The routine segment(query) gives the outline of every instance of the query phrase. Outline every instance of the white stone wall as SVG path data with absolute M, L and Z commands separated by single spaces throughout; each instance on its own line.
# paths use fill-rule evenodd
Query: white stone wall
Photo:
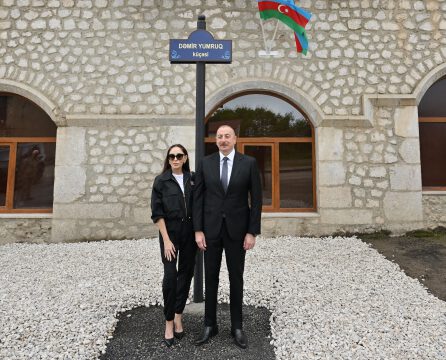
M 13 242 L 38 243 L 42 243 L 49 242 L 51 238 L 51 218 L 22 218 L 24 217 L 16 219 L 12 218 L 0 218 L 0 245 L 1 245 Z
M 317 1 L 303 0 L 298 4 L 314 14 L 307 31 L 310 42 L 310 51 L 306 57 L 296 53 L 292 32 L 280 24 L 274 48 L 283 52 L 279 58 L 270 59 L 258 58 L 257 51 L 264 48 L 256 1 L 178 0 L 174 1 L 134 0 L 54 0 L 46 2 L 39 0 L 4 0 L 0 12 L 0 78 L 18 80 L 41 90 L 49 96 L 65 114 L 123 114 L 194 115 L 194 66 L 170 65 L 168 58 L 168 39 L 173 38 L 184 38 L 195 28 L 198 14 L 204 13 L 208 18 L 208 27 L 218 39 L 233 39 L 233 64 L 228 66 L 208 66 L 207 85 L 209 94 L 232 81 L 249 80 L 256 76 L 300 88 L 315 100 L 325 115 L 358 115 L 362 113 L 361 94 L 410 94 L 424 76 L 438 65 L 445 62 L 446 3 L 441 1 L 381 0 Z M 276 21 L 270 21 L 266 24 L 266 36 L 272 37 Z
M 319 176 L 318 183 L 319 207 L 322 224 L 338 224 L 343 230 L 352 228 L 341 225 L 352 225 L 354 231 L 372 231 L 384 228 L 397 231 L 422 227 L 421 180 L 416 108 L 412 106 L 399 109 L 385 107 L 375 108 L 374 128 L 320 128 L 318 133 L 319 145 Z M 405 121 L 405 127 L 400 126 L 401 121 Z
M 436 193 L 433 192 L 429 193 L 423 193 L 423 199 L 424 221 L 425 219 L 424 227 L 434 229 L 439 226 L 446 227 L 446 193 Z
M 446 73 L 446 1 L 388 0 L 300 1 L 299 5 L 314 13 L 307 30 L 311 48 L 306 56 L 296 53 L 292 31 L 279 24 L 273 50 L 279 50 L 279 57 L 267 58 L 257 56 L 264 46 L 256 0 L 167 0 L 163 1 L 145 0 L 4 0 L 0 7 L 0 91 L 14 92 L 29 98 L 41 106 L 58 125 L 54 211 L 52 223 L 52 241 L 149 236 L 157 232 L 151 223 L 149 208 L 151 184 L 160 167 L 167 147 L 174 142 L 184 143 L 194 156 L 195 68 L 191 65 L 171 65 L 168 60 L 169 38 L 184 38 L 196 28 L 197 15 L 206 14 L 208 28 L 216 39 L 233 39 L 233 63 L 229 65 L 208 65 L 206 75 L 206 106 L 208 110 L 235 92 L 246 90 L 270 90 L 288 98 L 306 113 L 315 127 L 316 152 L 317 213 L 312 216 L 267 216 L 264 221 L 265 234 L 319 234 L 387 229 L 398 232 L 442 221 L 433 210 L 440 201 L 433 196 L 422 198 L 416 103 L 434 80 Z M 276 22 L 272 20 L 265 23 L 265 36 L 272 38 Z
M 73 127 L 59 128 L 57 141 L 63 141 L 63 145 L 57 149 L 55 194 L 52 241 L 72 240 L 136 238 L 156 235 L 156 230 L 150 219 L 150 193 L 155 176 L 161 172 L 167 149 L 172 144 L 178 142 L 192 150 L 195 141 L 194 130 L 191 126 L 129 127 L 96 127 L 80 128 Z M 75 153 L 77 158 L 70 158 Z M 189 155 L 194 156 L 194 151 Z

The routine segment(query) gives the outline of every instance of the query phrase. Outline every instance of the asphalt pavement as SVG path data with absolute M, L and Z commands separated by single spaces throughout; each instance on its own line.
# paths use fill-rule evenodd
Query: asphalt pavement
M 219 334 L 211 339 L 209 343 L 199 347 L 194 345 L 194 339 L 199 336 L 203 325 L 204 304 L 187 304 L 183 317 L 183 324 L 185 331 L 185 336 L 180 340 L 176 340 L 174 346 L 167 348 L 162 342 L 164 331 L 164 316 L 161 306 L 140 307 L 118 314 L 118 323 L 112 338 L 108 344 L 106 351 L 99 359 L 104 360 L 112 360 L 161 359 L 166 360 L 183 359 L 195 359 L 199 360 L 210 359 L 225 359 L 262 360 L 275 359 L 274 348 L 270 343 L 271 339 L 270 318 L 271 314 L 266 308 L 256 308 L 252 306 L 244 306 L 243 310 L 244 318 L 244 330 L 248 337 L 248 349 L 240 349 L 234 343 L 230 333 L 230 317 L 229 304 L 218 304 L 218 318 Z

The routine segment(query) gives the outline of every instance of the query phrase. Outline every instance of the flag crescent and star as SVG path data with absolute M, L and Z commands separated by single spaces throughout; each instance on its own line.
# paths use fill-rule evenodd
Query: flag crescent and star
M 286 6 L 281 4 L 281 5 L 278 6 L 278 11 L 285 14 L 289 12 L 289 10 Z M 282 8 L 286 9 L 283 11 L 280 9 Z

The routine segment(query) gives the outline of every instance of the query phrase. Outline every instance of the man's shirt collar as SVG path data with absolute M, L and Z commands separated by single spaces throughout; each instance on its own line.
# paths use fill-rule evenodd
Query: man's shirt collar
M 229 157 L 228 158 L 232 163 L 234 160 L 235 152 L 235 148 L 231 149 L 233 150 L 225 157 Z M 224 157 L 226 156 L 220 152 L 219 151 L 220 158 L 220 162 L 222 162 Z

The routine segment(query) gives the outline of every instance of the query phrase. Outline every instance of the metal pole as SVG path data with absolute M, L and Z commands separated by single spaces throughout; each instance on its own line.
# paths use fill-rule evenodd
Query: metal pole
M 196 168 L 204 156 L 204 151 L 205 147 L 204 142 L 205 129 L 204 125 L 205 113 L 205 62 L 197 62 L 196 65 L 196 131 L 195 154 L 195 162 Z M 194 302 L 196 303 L 203 302 L 203 252 L 199 251 L 196 257 L 196 261 L 194 279 Z M 198 29 L 206 30 L 206 17 L 203 15 L 198 15 L 197 28 Z

